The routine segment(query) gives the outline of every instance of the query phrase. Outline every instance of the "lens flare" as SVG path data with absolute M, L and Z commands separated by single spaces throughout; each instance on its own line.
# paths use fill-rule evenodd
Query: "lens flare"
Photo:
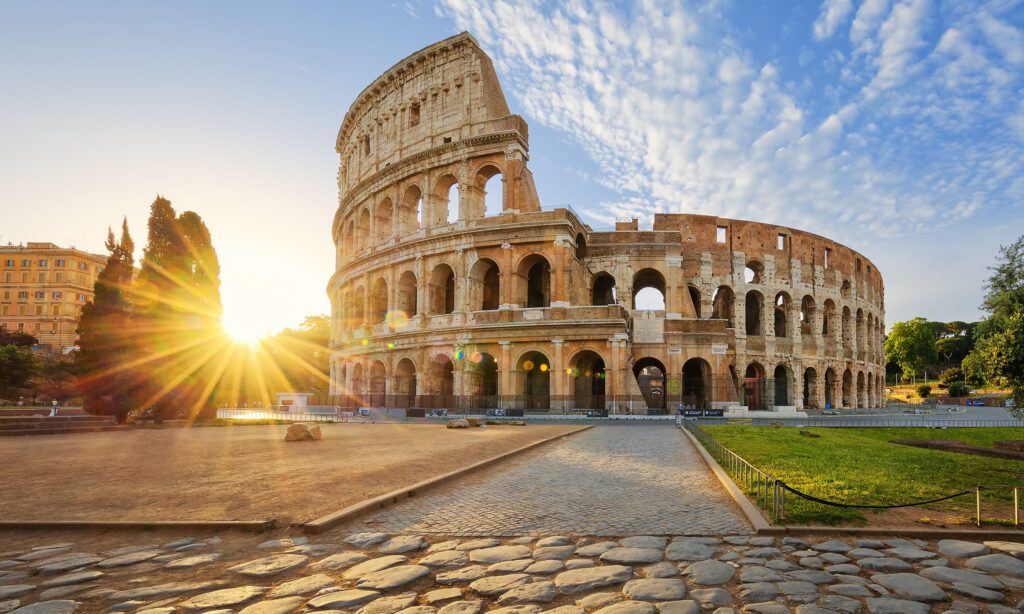
M 535 366 L 532 360 L 527 360 L 523 362 L 523 366 L 524 370 L 529 371 L 533 370 L 534 366 Z
M 400 330 L 405 328 L 409 323 L 409 317 L 403 310 L 393 310 L 387 312 L 385 316 L 385 321 L 391 330 Z
M 548 367 L 549 368 L 547 364 L 542 363 L 539 367 L 539 368 L 541 372 L 545 372 L 548 371 Z
M 473 352 L 470 357 L 471 362 L 476 364 L 480 364 L 483 360 L 483 354 L 479 352 Z

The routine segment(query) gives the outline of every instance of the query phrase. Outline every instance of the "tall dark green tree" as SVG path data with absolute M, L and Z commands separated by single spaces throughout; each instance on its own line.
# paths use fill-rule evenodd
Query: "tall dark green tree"
M 134 244 L 125 219 L 122 225 L 120 241 L 115 241 L 113 232 L 108 230 L 106 246 L 109 253 L 106 265 L 95 281 L 93 300 L 84 306 L 78 327 L 80 351 L 76 360 L 78 375 L 78 388 L 83 396 L 85 409 L 91 413 L 115 416 L 120 423 L 124 421 L 132 407 L 132 398 L 139 384 L 139 372 L 131 366 L 135 353 L 135 342 L 131 313 L 130 292 L 134 271 Z
M 0 347 L 0 398 L 13 402 L 29 390 L 31 380 L 36 374 L 38 370 L 38 364 L 31 349 L 17 345 L 9 344 Z

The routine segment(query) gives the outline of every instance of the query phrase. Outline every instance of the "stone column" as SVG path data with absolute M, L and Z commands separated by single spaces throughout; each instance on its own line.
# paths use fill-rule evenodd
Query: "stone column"
M 566 385 L 566 379 L 565 366 L 563 353 L 564 339 L 552 339 L 551 343 L 553 347 L 553 358 L 551 366 L 551 377 L 552 389 L 551 393 L 554 397 L 551 403 L 551 409 L 563 409 L 565 405 L 564 401 Z
M 499 395 L 502 401 L 502 405 L 506 406 L 508 402 L 513 396 L 512 385 L 512 373 L 513 367 L 511 357 L 511 347 L 512 343 L 509 341 L 498 341 L 501 348 L 501 355 L 498 367 L 499 375 Z
M 825 371 L 819 362 L 815 367 L 816 373 L 816 396 L 818 409 L 824 409 L 826 400 L 825 387 Z
M 619 379 L 619 353 L 618 349 L 619 341 L 613 338 L 607 342 L 610 349 L 610 359 L 606 369 L 606 408 L 611 413 L 617 413 L 619 406 L 618 396 L 621 389 Z

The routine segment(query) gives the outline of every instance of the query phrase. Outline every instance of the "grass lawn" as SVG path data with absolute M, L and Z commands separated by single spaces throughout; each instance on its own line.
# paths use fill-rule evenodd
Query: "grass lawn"
M 990 447 L 995 440 L 1024 439 L 1024 428 L 971 428 L 949 429 L 910 428 L 774 428 L 737 425 L 703 426 L 714 438 L 756 466 L 798 490 L 822 499 L 853 504 L 896 504 L 936 498 L 983 484 L 1006 484 L 1024 487 L 1024 462 L 924 449 L 889 443 L 893 439 L 943 439 Z M 786 493 L 787 522 L 793 524 L 865 524 L 874 512 L 827 506 L 807 501 Z M 983 492 L 983 516 L 990 517 L 999 510 L 1004 520 L 1012 517 L 1012 491 L 1007 488 Z M 966 518 L 974 515 L 974 494 L 914 509 L 915 517 L 928 517 L 927 509 L 949 512 Z M 800 435 L 801 430 L 821 436 L 817 438 Z

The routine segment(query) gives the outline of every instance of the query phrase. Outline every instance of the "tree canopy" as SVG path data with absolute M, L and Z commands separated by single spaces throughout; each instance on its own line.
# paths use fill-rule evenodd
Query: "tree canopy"
M 937 357 L 933 328 L 925 318 L 918 317 L 911 320 L 895 323 L 885 341 L 885 353 L 888 359 L 897 364 L 904 373 L 916 373 L 930 363 L 934 363 Z

